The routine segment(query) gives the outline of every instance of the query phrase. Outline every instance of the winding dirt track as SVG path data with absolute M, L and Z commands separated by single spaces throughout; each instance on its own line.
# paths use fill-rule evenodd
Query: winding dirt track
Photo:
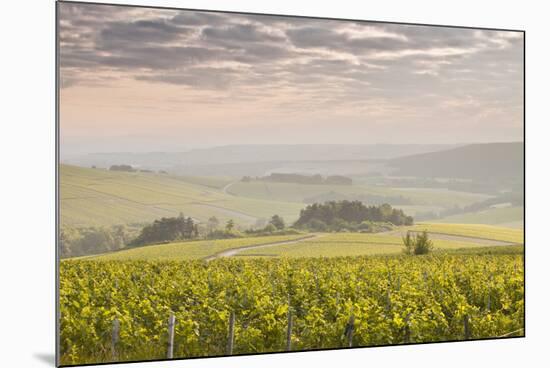
M 234 181 L 232 182 L 231 182 L 226 185 L 222 188 L 222 191 L 224 194 L 233 196 L 234 195 L 228 192 L 228 191 L 230 187 L 238 182 L 239 181 Z
M 281 241 L 239 247 L 225 250 L 204 258 L 204 260 L 209 261 L 218 258 L 235 256 L 243 251 L 253 249 L 257 249 L 290 244 L 294 244 L 324 236 L 325 234 L 316 233 L 293 240 Z M 455 241 L 463 241 L 476 244 L 488 246 L 501 246 L 516 245 L 519 243 L 508 242 L 491 239 L 482 238 L 460 235 L 455 235 L 433 232 L 428 232 L 431 239 L 437 239 Z M 385 234 L 391 236 L 398 236 L 405 235 L 407 231 L 397 230 L 385 232 L 379 234 Z M 411 231 L 411 233 L 420 233 L 417 231 Z
M 313 239 L 318 238 L 323 236 L 323 234 L 312 234 L 297 239 L 282 241 L 273 242 L 261 244 L 245 246 L 234 248 L 228 249 L 217 253 L 204 258 L 205 261 L 210 261 L 217 258 L 228 257 L 234 256 L 243 251 L 251 249 L 256 249 L 276 246 L 283 245 L 294 244 Z

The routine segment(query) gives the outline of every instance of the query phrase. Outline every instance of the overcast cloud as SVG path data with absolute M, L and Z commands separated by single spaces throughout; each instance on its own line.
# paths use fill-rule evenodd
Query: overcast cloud
M 179 146 L 248 143 L 442 143 L 522 140 L 523 92 L 523 33 L 389 24 L 167 10 L 60 3 L 61 133 L 69 151 L 85 138 L 88 143 L 94 137 L 104 142 L 86 150 L 177 150 Z M 139 137 L 139 147 L 132 144 L 132 137 Z M 109 139 L 118 149 L 103 144 Z M 188 129 L 195 129 L 192 139 Z

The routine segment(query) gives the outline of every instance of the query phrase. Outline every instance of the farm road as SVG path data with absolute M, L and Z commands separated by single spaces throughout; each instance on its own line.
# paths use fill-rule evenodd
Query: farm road
M 217 258 L 226 257 L 231 257 L 236 255 L 241 252 L 246 250 L 263 248 L 276 246 L 283 245 L 294 244 L 313 239 L 318 238 L 323 236 L 323 234 L 312 234 L 297 239 L 291 240 L 273 242 L 255 245 L 244 246 L 236 248 L 228 249 L 223 251 L 204 258 L 204 260 L 209 261 Z
M 234 181 L 232 182 L 231 182 L 226 185 L 222 188 L 222 192 L 227 195 L 234 195 L 228 192 L 228 191 L 230 187 L 238 182 L 239 181 Z

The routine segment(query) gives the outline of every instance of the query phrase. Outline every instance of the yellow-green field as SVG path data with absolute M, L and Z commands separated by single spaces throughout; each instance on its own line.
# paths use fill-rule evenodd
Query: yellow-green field
M 74 227 L 105 226 L 124 224 L 144 224 L 159 218 L 177 216 L 180 212 L 201 222 L 206 222 L 209 217 L 216 216 L 222 223 L 232 218 L 238 225 L 247 227 L 262 219 L 267 219 L 275 214 L 282 216 L 288 225 L 298 218 L 300 210 L 306 206 L 304 199 L 333 192 L 352 198 L 371 195 L 390 198 L 406 198 L 411 204 L 393 206 L 402 209 L 409 215 L 431 212 L 436 213 L 446 208 L 468 205 L 489 198 L 486 195 L 438 189 L 412 188 L 390 188 L 361 184 L 347 186 L 337 185 L 312 185 L 285 183 L 274 183 L 259 181 L 243 182 L 231 177 L 200 177 L 138 172 L 115 172 L 103 169 L 94 169 L 61 164 L 60 177 L 61 225 Z M 507 224 L 516 227 L 524 217 L 521 207 L 495 209 L 441 219 L 436 222 Z
M 250 182 L 237 182 L 230 186 L 227 192 L 238 196 L 277 201 L 302 202 L 306 198 L 326 193 L 334 192 L 352 197 L 356 195 L 401 196 L 411 200 L 413 206 L 423 206 L 422 210 L 435 209 L 457 206 L 465 206 L 489 198 L 488 195 L 447 190 L 437 189 L 413 188 L 409 189 L 399 188 L 391 188 L 365 185 L 363 184 L 346 186 L 344 185 L 312 185 L 288 183 L 280 183 L 260 181 L 254 181 Z
M 491 208 L 486 210 L 461 214 L 457 215 L 449 216 L 433 221 L 433 222 L 450 223 L 475 224 L 481 224 L 496 225 L 508 227 L 519 228 L 523 227 L 523 206 L 512 206 L 514 207 L 496 208 Z
M 196 176 L 177 176 L 176 178 L 188 183 L 204 186 L 216 189 L 221 189 L 230 183 L 238 179 L 229 177 L 218 177 Z
M 461 249 L 486 248 L 492 244 L 483 243 L 483 239 L 520 244 L 523 236 L 523 231 L 514 229 L 483 225 L 427 224 L 423 224 L 410 227 L 404 227 L 392 232 L 375 234 L 361 233 L 322 233 L 312 235 L 308 234 L 250 237 L 232 239 L 191 241 L 138 247 L 97 256 L 82 257 L 89 260 L 178 260 L 203 259 L 231 249 L 238 249 L 234 256 L 244 257 L 325 257 L 375 255 L 386 254 L 397 254 L 402 252 L 403 246 L 401 234 L 409 230 L 421 231 L 425 229 L 431 232 L 435 251 L 448 251 Z M 295 242 L 287 244 L 272 244 L 294 240 Z M 245 247 L 262 246 L 264 247 L 245 249 L 239 249 Z M 493 248 L 506 247 L 506 245 L 499 245 Z M 449 237 L 437 238 L 441 235 L 448 235 Z
M 468 237 L 494 240 L 518 244 L 523 244 L 523 237 L 524 233 L 522 229 L 517 229 L 494 226 L 490 225 L 476 224 L 458 224 L 436 223 L 422 223 L 406 228 L 407 229 L 418 231 L 423 231 L 425 230 L 432 233 L 436 233 Z
M 183 260 L 201 259 L 225 250 L 247 246 L 266 244 L 275 242 L 279 242 L 303 238 L 305 235 L 285 235 L 283 236 L 272 236 L 245 238 L 210 240 L 192 241 L 153 245 L 134 248 L 96 256 L 81 257 L 80 259 L 93 260 L 100 260 L 104 261 L 113 260 Z
M 180 212 L 204 222 L 213 215 L 222 221 L 232 219 L 238 223 L 246 225 L 253 223 L 259 218 L 267 218 L 277 212 L 289 222 L 296 219 L 303 204 L 247 198 L 239 198 L 223 193 L 222 189 L 216 189 L 228 181 L 224 179 L 198 178 L 181 177 L 151 173 L 116 172 L 100 169 L 90 169 L 61 164 L 60 177 L 61 224 L 71 226 L 90 226 L 141 223 L 150 222 L 161 217 L 177 216 Z
M 257 249 L 252 249 L 239 253 L 239 255 L 248 256 L 272 256 L 295 257 L 328 257 L 373 255 L 384 254 L 395 254 L 403 252 L 403 242 L 400 236 L 380 234 L 348 233 L 338 233 L 334 234 L 325 234 L 311 240 L 307 240 L 299 243 L 278 246 L 274 247 Z M 435 239 L 433 241 L 435 250 L 445 250 L 480 247 L 484 245 L 466 240 L 462 241 L 454 241 Z

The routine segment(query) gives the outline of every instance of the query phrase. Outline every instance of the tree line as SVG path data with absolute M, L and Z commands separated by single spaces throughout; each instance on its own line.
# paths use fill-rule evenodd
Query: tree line
M 71 227 L 62 227 L 59 236 L 59 253 L 62 258 L 80 256 L 108 252 L 122 249 L 134 239 L 138 231 L 134 228 L 123 225 L 117 225 L 109 227 L 101 226 L 75 228 Z
M 255 180 L 272 182 L 287 183 L 309 184 L 318 185 L 352 185 L 353 181 L 351 178 L 339 175 L 333 175 L 325 177 L 319 174 L 311 175 L 306 175 L 291 173 L 271 173 L 270 175 L 261 177 L 244 176 L 240 181 L 247 182 Z
M 139 227 L 135 226 L 129 227 L 123 225 L 75 228 L 66 226 L 61 228 L 59 239 L 59 253 L 62 258 L 97 254 L 119 250 L 124 248 L 178 241 L 182 241 L 198 239 L 224 239 L 251 236 L 298 233 L 297 231 L 285 228 L 284 219 L 278 215 L 274 215 L 265 225 L 253 227 L 242 232 L 237 228 L 233 219 L 229 219 L 223 224 L 214 216 L 210 217 L 207 222 L 202 224 L 190 217 L 187 217 L 180 213 L 178 217 L 164 217 L 144 226 Z
M 181 213 L 176 217 L 164 217 L 146 225 L 129 227 L 124 226 L 76 228 L 62 227 L 60 234 L 60 257 L 71 257 L 109 252 L 125 248 L 152 244 L 199 239 L 222 239 L 248 236 L 281 235 L 297 234 L 304 230 L 309 231 L 347 231 L 378 232 L 392 229 L 393 225 L 412 225 L 413 221 L 412 217 L 405 215 L 402 210 L 392 208 L 388 203 L 377 206 L 367 206 L 359 201 L 330 201 L 322 204 L 316 203 L 308 206 L 300 212 L 299 219 L 288 228 L 282 216 L 276 214 L 262 224 L 257 224 L 245 230 L 239 229 L 231 218 L 223 224 L 214 216 L 210 217 L 205 223 L 200 223 L 191 217 L 186 217 Z

